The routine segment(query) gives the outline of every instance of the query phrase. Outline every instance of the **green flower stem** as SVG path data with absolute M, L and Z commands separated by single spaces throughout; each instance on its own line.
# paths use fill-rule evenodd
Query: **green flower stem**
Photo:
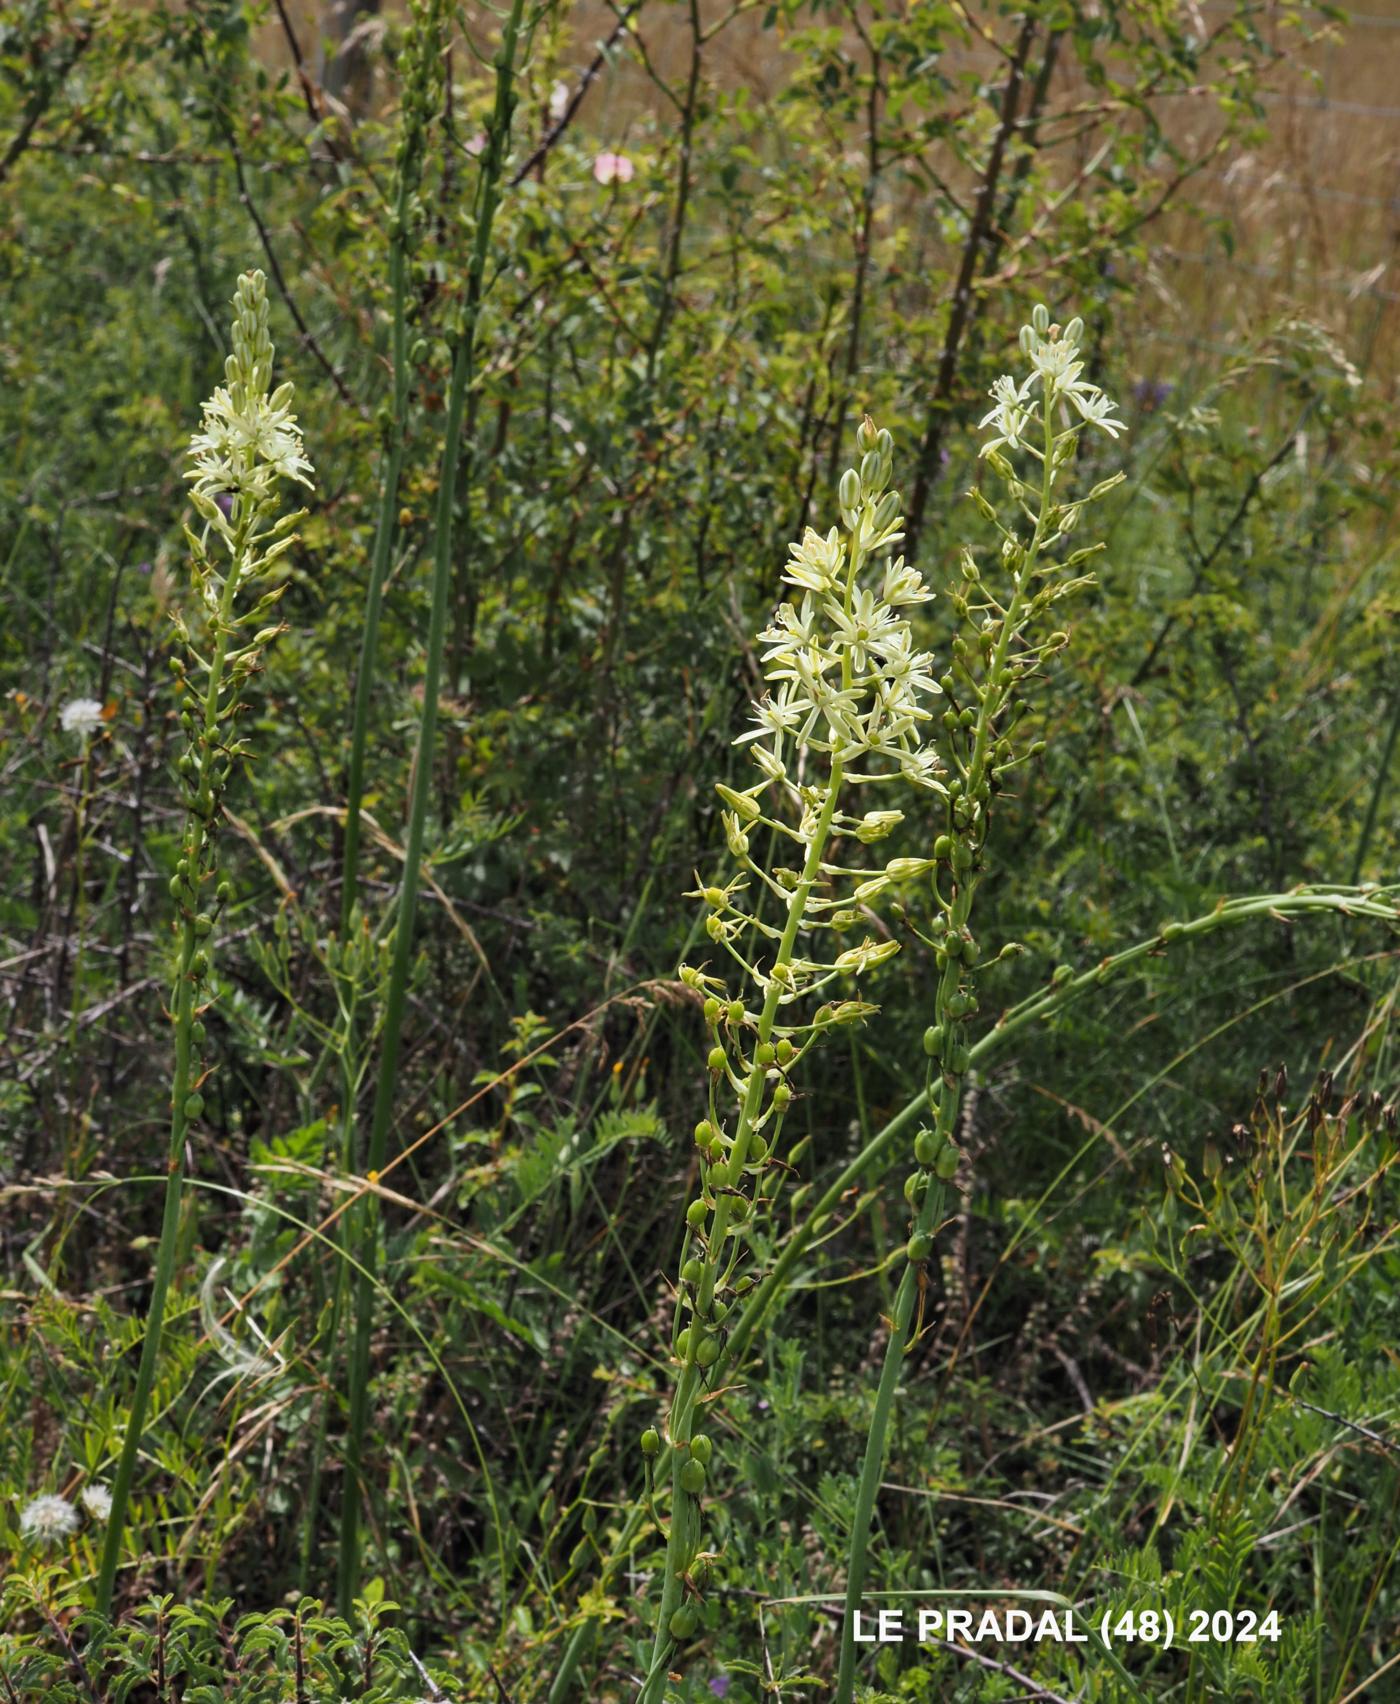
M 341 887 L 341 937 L 346 937 L 351 927 L 351 914 L 357 898 L 366 748 L 384 591 L 390 562 L 403 465 L 408 385 L 406 309 L 406 232 L 410 186 L 401 173 L 394 209 L 389 265 L 392 322 L 391 355 L 393 374 L 391 413 L 382 467 L 380 496 L 357 669 L 347 784 Z
M 185 1109 L 190 1092 L 197 985 L 192 963 L 201 943 L 196 930 L 197 894 L 194 890 L 208 827 L 207 819 L 196 806 L 187 808 L 183 848 L 192 883 L 183 910 L 174 998 L 175 1064 L 163 1215 L 136 1383 L 112 1490 L 112 1508 L 106 1524 L 96 1590 L 96 1610 L 109 1617 L 137 1456 L 160 1353 L 167 1298 L 174 1269 L 183 1201 L 186 1138 L 190 1122 Z M 203 751 L 212 752 L 216 736 L 233 601 L 245 568 L 251 505 L 243 504 L 233 553 L 221 594 L 202 720 Z
M 342 943 L 350 940 L 358 894 L 366 752 L 384 594 L 392 553 L 404 460 L 409 386 L 407 327 L 407 285 L 412 197 L 419 180 L 427 118 L 415 88 L 406 100 L 390 224 L 389 260 L 391 393 L 381 464 L 379 498 L 355 683 L 342 855 L 340 929 Z M 341 1046 L 342 1094 L 341 1164 L 347 1173 L 354 1170 L 356 1075 L 353 1065 L 360 987 L 353 977 L 345 985 L 344 1039 Z M 303 1594 L 309 1592 L 319 1518 L 324 1453 L 329 1427 L 330 1399 L 322 1402 L 312 1449 L 305 1510 L 299 1584 Z M 328 1340 L 332 1357 L 338 1345 L 348 1278 L 346 1261 L 337 1263 Z M 337 1248 L 348 1249 L 349 1226 L 343 1216 L 334 1230 Z M 419 16 L 414 28 L 431 32 L 427 52 L 437 42 L 432 16 Z
M 835 1704 L 852 1704 L 856 1661 L 855 1622 L 866 1580 L 870 1528 L 884 1463 L 886 1440 L 918 1287 L 918 1263 L 907 1261 L 897 1292 L 857 1490 L 850 1545 Z M 1020 628 L 1053 501 L 1054 463 L 1054 403 L 1048 395 L 1043 404 L 1043 455 L 1040 503 L 1031 540 L 1018 567 L 1012 595 L 987 665 L 987 689 L 979 696 L 972 753 L 968 759 L 964 797 L 975 801 L 990 775 L 989 757 L 995 720 L 1005 707 L 1013 686 L 1007 670 L 1009 648 Z M 964 1070 L 948 1063 L 957 1053 L 946 1052 L 935 1110 L 935 1135 L 947 1142 L 953 1137 L 960 1104 Z M 949 953 L 936 988 L 934 1022 L 962 1042 L 963 1028 L 948 1004 L 958 990 L 962 972 L 961 959 Z M 948 919 L 951 932 L 960 930 L 969 922 L 978 883 L 975 863 L 957 883 Z M 939 1221 L 944 1191 L 936 1181 L 930 1182 L 915 1216 L 914 1233 L 931 1233 Z M 980 828 L 967 830 L 985 844 L 985 817 Z
M 683 1488 L 680 1475 L 686 1463 L 702 1371 L 695 1360 L 702 1333 L 693 1330 L 668 1424 L 671 1459 L 672 1499 L 662 1596 L 657 1619 L 651 1666 L 638 1698 L 638 1704 L 656 1704 L 664 1688 L 665 1665 L 674 1644 L 668 1622 L 682 1600 L 683 1576 L 691 1558 L 699 1525 L 699 1498 Z M 751 1070 L 731 1151 L 726 1165 L 720 1169 L 718 1193 L 707 1246 L 702 1255 L 703 1276 L 696 1286 L 696 1322 L 708 1315 L 725 1257 L 725 1243 L 735 1197 L 722 1191 L 739 1188 L 755 1121 L 761 1110 L 765 1071 L 755 1063 Z M 800 878 L 789 897 L 785 924 L 774 964 L 790 963 L 809 899 L 818 880 L 842 786 L 843 766 L 836 760 L 831 767 L 823 806 L 806 853 Z M 775 975 L 769 981 L 758 1022 L 757 1041 L 760 1046 L 771 1040 L 784 986 Z
M 474 240 L 465 283 L 465 307 L 450 384 L 435 517 L 435 549 L 423 695 L 390 976 L 386 998 L 378 1079 L 367 1154 L 367 1170 L 383 1170 L 395 1102 L 401 1037 L 415 947 L 414 926 L 431 786 L 448 601 L 454 561 L 454 524 L 464 408 L 476 377 L 476 335 L 488 254 L 515 102 L 515 57 L 520 37 L 524 0 L 513 0 L 496 57 L 495 105 L 478 182 Z M 377 1199 L 370 1193 L 361 1204 L 353 1236 L 358 1245 L 361 1269 L 356 1284 L 355 1329 L 349 1373 L 349 1400 L 337 1589 L 339 1613 L 349 1617 L 359 1588 L 363 1445 L 369 1404 L 369 1354 L 374 1315 L 379 1220 Z

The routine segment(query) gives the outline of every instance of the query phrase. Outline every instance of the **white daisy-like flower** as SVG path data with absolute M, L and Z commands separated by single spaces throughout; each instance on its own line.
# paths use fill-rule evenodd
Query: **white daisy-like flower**
M 560 80 L 553 85 L 548 102 L 548 109 L 550 120 L 556 124 L 562 120 L 567 110 L 570 98 L 569 86 Z
M 919 571 L 905 564 L 905 560 L 901 555 L 885 568 L 881 592 L 881 599 L 892 608 L 929 601 L 935 595 L 925 586 Z
M 816 593 L 827 592 L 832 588 L 842 568 L 845 548 L 835 527 L 824 537 L 814 529 L 808 526 L 800 543 L 794 543 L 789 546 L 792 559 L 787 565 L 782 578 Z
M 65 733 L 77 732 L 85 737 L 100 729 L 103 724 L 103 705 L 96 700 L 87 698 L 79 698 L 70 701 L 61 708 L 60 715 L 60 724 Z
M 880 647 L 881 642 L 892 637 L 897 625 L 897 619 L 891 610 L 880 601 L 869 587 L 859 589 L 850 600 L 849 613 L 832 599 L 824 607 L 834 626 L 833 643 L 849 650 L 852 668 L 859 674 L 866 668 L 868 649 Z
M 77 1513 L 66 1499 L 58 1495 L 46 1494 L 32 1499 L 22 1510 L 18 1519 L 22 1536 L 36 1543 L 45 1545 L 58 1542 L 75 1532 L 79 1523 Z
M 1085 421 L 1101 429 L 1113 439 L 1127 428 L 1122 421 L 1111 417 L 1116 404 L 1098 389 L 1080 389 L 1070 393 L 1070 400 Z
M 979 429 L 994 428 L 995 436 L 980 450 L 983 455 L 1004 444 L 1014 450 L 1021 447 L 1023 434 L 1029 418 L 1024 406 L 1026 389 L 1031 381 L 1027 380 L 1021 388 L 1010 375 L 1003 375 L 994 381 L 989 394 L 997 405 L 979 421 Z
M 112 1492 L 105 1484 L 93 1483 L 85 1486 L 80 1493 L 80 1501 L 88 1515 L 96 1521 L 105 1523 L 110 1516 L 113 1504 Z

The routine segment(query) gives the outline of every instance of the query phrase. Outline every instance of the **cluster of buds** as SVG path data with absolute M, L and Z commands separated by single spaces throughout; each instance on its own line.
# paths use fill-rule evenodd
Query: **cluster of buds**
M 292 385 L 271 389 L 273 355 L 264 275 L 256 270 L 239 278 L 233 305 L 232 352 L 225 365 L 225 382 L 204 406 L 204 421 L 190 445 L 192 500 L 205 525 L 199 535 L 186 527 L 200 616 L 197 635 L 180 613 L 174 619 L 185 652 L 170 659 L 186 748 L 176 763 L 185 795 L 186 827 L 170 890 L 183 922 L 181 981 L 197 990 L 210 974 L 209 943 L 217 915 L 232 895 L 219 870 L 214 827 L 234 765 L 247 753 L 235 726 L 245 684 L 260 667 L 264 651 L 282 628 L 270 619 L 285 586 L 272 580 L 277 565 L 296 540 L 294 529 L 304 512 L 280 513 L 279 484 L 283 478 L 309 485 L 311 471 L 291 409 Z M 196 1071 L 182 1107 L 186 1118 L 197 1118 L 204 1108 Z M 196 1018 L 190 1034 L 196 1051 L 204 1044 L 204 1023 Z
M 444 0 L 411 0 L 409 26 L 405 33 L 399 58 L 402 114 L 397 143 L 395 163 L 400 182 L 410 197 L 415 196 L 421 181 L 427 130 L 440 106 L 445 82 Z
M 700 1507 L 714 1449 L 691 1425 L 700 1388 L 721 1371 L 728 1314 L 755 1281 L 748 1264 L 756 1227 L 763 1223 L 797 1154 L 780 1154 L 781 1128 L 794 1100 L 793 1073 L 820 1034 L 876 1011 L 848 986 L 893 956 L 899 943 L 865 933 L 871 902 L 892 886 L 930 876 L 933 858 L 896 858 L 877 868 L 848 866 L 829 855 L 840 836 L 869 846 L 886 838 L 903 818 L 900 809 L 850 810 L 850 793 L 861 785 L 905 783 L 941 796 L 940 765 L 925 737 L 934 716 L 926 701 L 939 693 L 931 656 L 916 649 L 908 613 L 931 598 L 918 573 L 894 552 L 902 537 L 900 499 L 890 487 L 892 439 L 866 418 L 858 431 L 859 462 L 839 482 L 841 525 L 823 536 L 810 528 L 792 549 L 782 577 L 801 592 L 801 603 L 783 602 L 761 640 L 769 690 L 754 710 L 755 728 L 735 742 L 749 745 L 759 777 L 748 789 L 718 786 L 726 843 L 737 868 L 727 880 L 696 881 L 710 939 L 741 971 L 740 993 L 706 970 L 683 965 L 680 978 L 701 997 L 709 1036 L 707 1114 L 695 1127 L 701 1186 L 687 1210 L 687 1242 L 679 1281 L 674 1353 L 681 1370 L 665 1430 L 673 1455 L 671 1525 L 657 1645 L 685 1637 L 694 1625 L 697 1572 L 707 1566 Z M 759 861 L 754 833 L 792 848 L 793 867 Z M 660 1434 L 650 1429 L 642 1439 L 648 1461 L 661 1447 Z M 833 991 L 814 1011 L 811 1002 L 827 988 Z
M 1121 473 L 1094 485 L 1085 496 L 1069 501 L 1062 492 L 1083 432 L 1090 426 L 1114 438 L 1123 428 L 1108 397 L 1085 379 L 1079 318 L 1060 328 L 1039 305 L 1019 337 L 1030 371 L 997 379 L 990 392 L 994 406 L 980 424 L 991 432 L 980 454 L 1005 487 L 1009 501 L 999 508 L 979 487 L 970 496 L 999 535 L 999 569 L 988 576 L 967 547 L 961 553 L 961 584 L 949 597 L 964 630 L 952 638 L 950 668 L 942 677 L 944 750 L 950 768 L 944 798 L 945 826 L 934 842 L 933 921 L 921 937 L 933 952 L 939 976 L 935 1018 L 924 1034 L 934 1128 L 919 1130 L 906 1196 L 916 1216 L 910 1258 L 924 1258 L 937 1193 L 929 1185 L 955 1175 L 959 1156 L 952 1139 L 960 1084 L 969 1066 L 967 1020 L 978 1012 L 977 979 L 985 955 L 969 924 L 973 897 L 983 862 L 990 806 L 1011 770 L 1043 751 L 1043 741 L 1025 738 L 1026 689 L 1068 638 L 1047 617 L 1057 603 L 1094 583 L 1092 575 L 1079 572 L 1104 546 L 1077 547 L 1073 538 L 1085 508 L 1122 481 Z M 1002 949 L 999 958 L 1021 951 L 1013 942 Z

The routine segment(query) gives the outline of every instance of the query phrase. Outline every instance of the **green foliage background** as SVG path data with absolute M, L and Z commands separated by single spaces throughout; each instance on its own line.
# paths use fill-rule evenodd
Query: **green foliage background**
M 343 1199 L 337 977 L 377 1009 L 383 954 L 346 963 L 338 931 L 345 766 L 388 386 L 387 227 L 404 18 L 385 12 L 370 99 L 337 113 L 319 97 L 310 20 L 228 0 L 169 6 L 14 0 L 0 8 L 0 586 L 0 852 L 0 1189 L 5 1201 L 0 1527 L 13 1569 L 0 1614 L 0 1663 L 12 1698 L 546 1697 L 571 1628 L 597 1617 L 576 1697 L 624 1699 L 645 1662 L 650 1535 L 619 1578 L 601 1560 L 641 1480 L 635 1440 L 665 1391 L 669 1295 L 703 1084 L 703 1028 L 673 969 L 699 937 L 687 890 L 720 839 L 710 782 L 728 777 L 787 540 L 826 518 L 862 411 L 893 431 L 919 565 L 940 588 L 977 532 L 975 423 L 1032 301 L 1087 318 L 1096 372 L 1133 427 L 1092 472 L 1128 471 L 1109 507 L 1108 557 L 1037 710 L 1047 747 L 997 821 L 981 932 L 1029 947 L 989 984 L 1004 1005 L 1231 895 L 1394 877 L 1397 657 L 1394 377 L 1386 340 L 1331 303 L 1253 291 L 1217 353 L 1169 344 L 1200 305 L 1166 293 L 1156 249 L 1174 230 L 1227 254 L 1230 215 L 1191 210 L 1201 174 L 1259 148 L 1321 12 L 1109 4 L 640 7 L 599 16 L 553 5 L 534 18 L 469 407 L 431 835 L 393 1153 L 420 1142 L 391 1178 L 366 1480 L 371 1532 L 358 1622 L 330 1620 L 343 1374 L 332 1317 L 335 1246 L 301 1237 Z M 939 1240 L 879 1511 L 878 1589 L 1050 1590 L 1095 1608 L 1279 1608 L 1282 1643 L 1118 1651 L 1121 1667 L 1053 1649 L 883 1651 L 865 1675 L 877 1698 L 993 1700 L 1021 1695 L 1008 1661 L 1060 1696 L 1344 1700 L 1386 1662 L 1398 1616 L 1394 947 L 1382 928 L 1330 918 L 1208 936 L 1155 956 L 1017 1040 L 972 1097 L 956 1215 Z M 249 264 L 270 274 L 281 374 L 292 378 L 318 483 L 247 737 L 261 755 L 235 785 L 204 1120 L 115 1633 L 85 1620 L 96 1553 L 90 1524 L 57 1556 L 21 1537 L 24 1502 L 109 1476 L 133 1376 L 168 1112 L 169 884 L 181 834 L 169 613 L 186 595 L 181 450 L 222 367 L 227 295 Z M 853 1494 L 904 1213 L 895 1171 L 870 1177 L 795 1281 L 732 1402 L 723 1554 L 676 1687 L 684 1700 L 824 1697 Z M 496 25 L 483 10 L 461 19 L 414 220 L 412 402 L 372 721 L 363 906 L 376 927 L 395 883 L 419 702 L 438 447 Z M 812 1180 L 828 1179 L 922 1085 L 932 966 L 911 949 L 880 976 L 878 1020 L 830 1046 L 802 1086 Z M 85 743 L 59 717 L 79 697 L 104 705 L 103 731 Z M 909 819 L 890 851 L 925 854 L 936 824 Z M 624 153 L 633 175 L 599 182 L 602 152 Z M 932 605 L 924 642 L 946 652 L 946 617 Z M 559 120 L 554 85 L 584 95 Z

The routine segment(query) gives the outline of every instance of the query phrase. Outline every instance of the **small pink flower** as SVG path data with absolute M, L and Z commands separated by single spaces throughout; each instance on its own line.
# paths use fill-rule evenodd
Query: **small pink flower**
M 488 136 L 483 132 L 477 132 L 464 143 L 464 150 L 470 157 L 478 157 L 484 153 L 488 145 Z
M 631 181 L 636 169 L 628 156 L 604 151 L 595 158 L 593 166 L 593 175 L 600 184 L 610 184 L 614 182 L 626 183 Z

